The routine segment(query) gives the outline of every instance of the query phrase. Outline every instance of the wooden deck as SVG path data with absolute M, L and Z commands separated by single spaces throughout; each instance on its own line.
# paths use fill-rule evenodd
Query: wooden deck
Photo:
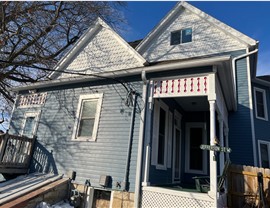
M 33 152 L 34 145 L 36 138 L 37 137 L 30 138 L 22 136 L 17 136 L 6 133 L 0 136 L 0 173 L 5 174 L 23 174 L 27 173 L 29 168 L 30 162 Z

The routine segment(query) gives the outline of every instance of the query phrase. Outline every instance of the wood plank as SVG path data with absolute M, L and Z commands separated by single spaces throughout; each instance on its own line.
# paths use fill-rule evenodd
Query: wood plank
M 48 192 L 52 189 L 64 183 L 68 182 L 69 179 L 65 178 L 66 179 L 61 179 L 45 186 L 40 188 L 37 190 L 31 192 L 25 195 L 5 204 L 1 206 L 0 207 L 1 208 L 19 208 L 23 207 L 23 204 L 27 204 L 27 201 L 47 192 Z

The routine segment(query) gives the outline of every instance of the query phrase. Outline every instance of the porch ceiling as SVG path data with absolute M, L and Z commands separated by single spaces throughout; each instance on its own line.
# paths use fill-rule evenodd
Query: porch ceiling
M 195 97 L 196 96 L 192 97 L 178 97 L 174 98 L 175 100 L 181 107 L 184 111 L 209 111 L 209 103 L 207 97 L 208 96 L 201 96 Z

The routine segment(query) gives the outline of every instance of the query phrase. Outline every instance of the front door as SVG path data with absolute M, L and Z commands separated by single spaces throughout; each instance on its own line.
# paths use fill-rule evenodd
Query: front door
M 185 170 L 187 173 L 202 174 L 206 174 L 206 159 L 207 157 L 206 152 L 199 148 L 201 144 L 206 144 L 206 132 L 205 123 L 187 123 L 186 126 L 186 145 L 185 149 L 186 153 L 185 164 Z
M 179 113 L 175 111 L 174 118 L 174 132 L 173 151 L 173 182 L 176 183 L 180 183 L 181 175 L 181 116 Z

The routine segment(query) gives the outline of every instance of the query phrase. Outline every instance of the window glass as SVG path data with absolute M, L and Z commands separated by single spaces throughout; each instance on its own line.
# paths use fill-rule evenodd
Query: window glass
M 182 30 L 182 39 L 181 43 L 185 43 L 193 41 L 192 40 L 192 30 L 193 29 L 190 28 Z
M 190 157 L 190 169 L 195 170 L 203 170 L 203 153 L 201 149 L 200 150 L 200 145 L 203 144 L 203 129 L 201 128 L 190 128 L 190 153 L 189 151 Z
M 255 90 L 257 91 L 255 91 L 256 93 L 256 99 L 257 115 L 258 117 L 265 118 L 264 102 L 264 97 L 263 92 Z
M 176 129 L 175 132 L 175 138 L 176 136 L 175 141 L 175 165 L 174 163 L 175 171 L 174 176 L 176 179 L 180 179 L 180 159 L 181 155 L 180 144 L 180 133 L 179 129 Z
M 92 136 L 95 120 L 96 111 L 97 105 L 97 100 L 95 99 L 91 99 L 93 100 L 83 100 L 82 103 L 81 117 L 80 120 L 78 133 L 78 137 L 90 137 Z
M 184 43 L 192 42 L 192 28 L 188 28 L 186 29 L 185 29 L 177 31 L 171 32 L 171 40 L 170 44 L 172 45 L 176 45 Z
M 165 146 L 165 135 L 166 129 L 165 131 L 166 125 L 166 112 L 161 108 L 160 107 L 160 112 L 159 129 L 158 146 L 158 164 L 164 165 Z
M 23 135 L 28 137 L 32 137 L 33 135 L 35 121 L 35 117 L 33 116 L 29 117 L 26 117 L 25 123 L 23 131 Z
M 171 32 L 171 45 L 176 45 L 180 44 L 180 35 L 181 31 L 174 31 L 176 32 Z
M 269 168 L 269 158 L 268 145 L 266 144 L 260 143 L 261 160 L 261 166 L 264 168 Z

